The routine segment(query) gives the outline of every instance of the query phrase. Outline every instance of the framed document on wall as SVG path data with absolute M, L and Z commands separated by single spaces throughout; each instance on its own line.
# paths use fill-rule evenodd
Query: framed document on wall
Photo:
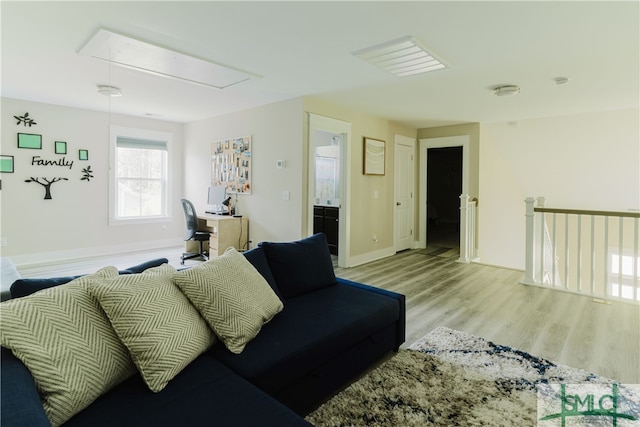
M 368 175 L 385 175 L 385 141 L 367 137 L 363 137 L 363 174 Z

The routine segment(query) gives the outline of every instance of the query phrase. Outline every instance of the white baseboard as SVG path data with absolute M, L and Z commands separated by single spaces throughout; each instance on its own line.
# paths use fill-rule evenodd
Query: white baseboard
M 349 258 L 347 267 L 353 267 L 384 258 L 394 255 L 396 253 L 394 247 L 390 247 L 352 257 Z
M 27 266 L 52 264 L 61 261 L 65 261 L 104 256 L 116 255 L 126 253 L 155 250 L 163 248 L 179 246 L 184 244 L 184 240 L 179 239 L 168 239 L 140 242 L 134 242 L 126 244 L 73 249 L 49 252 L 44 252 L 11 256 L 8 256 L 16 266 L 22 267 Z

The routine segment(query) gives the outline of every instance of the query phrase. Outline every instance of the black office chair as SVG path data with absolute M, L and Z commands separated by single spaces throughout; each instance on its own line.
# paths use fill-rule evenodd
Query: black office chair
M 186 252 L 182 254 L 181 260 L 181 264 L 184 265 L 184 261 L 188 259 L 199 258 L 203 258 L 205 261 L 208 260 L 208 253 L 204 251 L 203 242 L 210 240 L 210 233 L 207 231 L 198 231 L 198 220 L 194 206 L 188 199 L 181 199 L 181 203 L 184 211 L 186 223 L 185 241 L 193 240 L 199 242 L 199 253 Z

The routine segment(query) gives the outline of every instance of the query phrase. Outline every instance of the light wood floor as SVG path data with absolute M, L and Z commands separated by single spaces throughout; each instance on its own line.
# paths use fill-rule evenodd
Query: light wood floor
M 336 268 L 338 276 L 406 294 L 407 304 L 407 330 L 406 347 L 438 326 L 445 326 L 472 334 L 564 364 L 579 368 L 626 383 L 640 383 L 640 306 L 623 303 L 601 304 L 593 302 L 590 298 L 518 284 L 523 272 L 475 264 L 457 264 L 455 253 L 429 250 L 409 250 L 385 259 L 348 269 Z M 91 273 L 106 265 L 124 268 L 157 257 L 165 257 L 177 268 L 182 247 L 97 258 L 17 269 L 25 277 L 50 277 L 58 275 Z M 186 265 L 194 265 L 199 261 L 187 261 Z
M 444 326 L 466 332 L 502 344 L 510 346 L 559 363 L 579 368 L 626 383 L 640 384 L 640 306 L 624 303 L 601 304 L 593 302 L 591 298 L 519 284 L 523 272 L 475 264 L 463 264 L 455 262 L 457 258 L 446 252 L 439 256 L 427 255 L 428 250 L 410 250 L 385 259 L 349 269 L 335 269 L 338 276 L 402 293 L 407 297 L 407 337 L 404 348 L 438 326 Z

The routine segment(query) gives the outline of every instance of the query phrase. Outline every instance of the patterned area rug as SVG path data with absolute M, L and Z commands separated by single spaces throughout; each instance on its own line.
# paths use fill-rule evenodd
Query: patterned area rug
M 515 426 L 519 427 L 534 426 L 568 426 L 640 426 L 640 386 L 616 385 L 616 407 L 612 410 L 613 399 L 600 399 L 604 393 L 612 394 L 613 381 L 573 368 L 555 364 L 549 361 L 457 331 L 440 327 L 351 385 L 308 416 L 307 420 L 318 427 L 327 426 Z M 582 401 L 572 413 L 561 409 L 560 384 L 567 384 Z M 593 409 L 598 410 L 601 406 L 609 412 L 603 416 L 584 416 L 582 410 Z M 588 385 L 599 388 L 591 393 L 581 388 Z M 595 396 L 589 408 L 588 393 Z M 623 414 L 613 421 L 612 413 Z

